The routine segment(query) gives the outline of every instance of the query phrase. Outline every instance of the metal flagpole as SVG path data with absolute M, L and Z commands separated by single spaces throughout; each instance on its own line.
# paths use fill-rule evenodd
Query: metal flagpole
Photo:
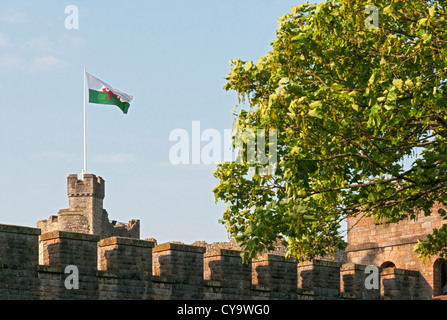
M 84 167 L 83 169 L 81 178 L 83 179 L 84 174 L 88 173 L 87 172 L 87 159 L 86 140 L 86 117 L 86 70 L 84 67 Z

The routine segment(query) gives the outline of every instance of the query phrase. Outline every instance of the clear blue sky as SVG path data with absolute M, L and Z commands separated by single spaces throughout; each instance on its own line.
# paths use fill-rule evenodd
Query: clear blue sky
M 117 107 L 88 104 L 88 172 L 101 176 L 106 180 L 105 207 L 111 219 L 126 222 L 132 218 L 141 219 L 141 238 L 154 237 L 161 243 L 168 241 L 227 241 L 227 231 L 218 222 L 225 204 L 215 204 L 211 190 L 217 183 L 211 173 L 215 165 L 172 165 L 169 161 L 169 150 L 176 143 L 169 141 L 169 132 L 180 127 L 190 132 L 192 121 L 200 121 L 201 129 L 215 128 L 221 132 L 232 127 L 231 111 L 237 103 L 236 94 L 222 90 L 232 59 L 256 60 L 267 53 L 274 38 L 278 19 L 301 0 L 237 0 L 215 1 L 196 0 L 138 1 L 17 1 L 0 4 L 0 92 L 2 96 L 0 126 L 0 173 L 2 180 L 0 192 L 0 223 L 35 227 L 37 221 L 57 214 L 59 209 L 67 208 L 66 177 L 73 173 L 80 174 L 83 166 L 83 69 L 118 89 L 134 96 L 129 113 L 125 116 Z M 68 4 L 79 8 L 79 29 L 67 30 L 64 23 L 68 15 L 64 11 Z

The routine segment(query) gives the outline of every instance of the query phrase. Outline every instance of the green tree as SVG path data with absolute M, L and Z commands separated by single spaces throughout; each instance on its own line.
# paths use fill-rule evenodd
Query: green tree
M 259 170 L 268 165 L 249 161 L 220 163 L 213 173 L 219 182 L 213 190 L 216 200 L 228 203 L 221 220 L 230 235 L 246 248 L 245 258 L 252 257 L 264 249 L 270 249 L 278 239 L 288 246 L 290 255 L 303 260 L 334 252 L 345 247 L 340 225 L 348 217 L 362 213 L 395 222 L 422 212 L 427 215 L 435 202 L 447 203 L 447 114 L 446 109 L 447 35 L 447 16 L 446 1 L 374 1 L 379 16 L 375 27 L 369 19 L 374 12 L 372 2 L 343 0 L 298 5 L 278 20 L 277 36 L 271 45 L 271 51 L 256 62 L 233 60 L 224 90 L 237 91 L 241 109 L 235 113 L 234 129 L 277 129 L 277 169 L 269 175 Z M 447 227 L 435 231 L 428 241 L 419 243 L 416 250 L 426 256 L 443 250 L 447 239 Z

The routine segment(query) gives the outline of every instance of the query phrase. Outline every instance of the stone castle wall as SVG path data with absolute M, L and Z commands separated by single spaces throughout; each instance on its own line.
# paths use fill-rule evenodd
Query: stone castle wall
M 409 299 L 421 299 L 430 298 L 418 295 L 421 277 L 418 272 L 398 269 L 381 269 L 378 289 L 366 289 L 365 282 L 368 275 L 365 271 L 365 265 L 343 264 L 334 261 L 314 260 L 302 264 L 278 254 L 263 254 L 246 264 L 242 263 L 239 251 L 210 246 L 167 243 L 156 245 L 154 241 L 117 237 L 101 239 L 99 235 L 61 231 L 41 233 L 41 229 L 7 225 L 0 225 L 0 299 L 210 299 L 281 299 L 285 300 L 334 299 L 382 299 L 386 298 Z M 65 284 L 71 274 L 65 268 L 72 265 L 79 270 L 79 289 L 67 289 Z
M 436 211 L 440 208 L 436 205 L 432 210 L 432 214 L 428 216 L 421 215 L 414 220 L 408 219 L 395 223 L 388 223 L 385 221 L 375 221 L 372 217 L 360 216 L 348 219 L 348 245 L 346 249 L 348 261 L 358 264 L 375 265 L 379 266 L 388 265 L 393 265 L 397 268 L 404 269 L 420 273 L 423 280 L 421 284 L 421 295 L 441 294 L 440 282 L 438 273 L 440 269 L 436 267 L 436 263 L 442 261 L 436 255 L 424 261 L 423 262 L 413 250 L 419 239 L 423 240 L 427 240 L 427 234 L 431 234 L 434 228 L 440 228 L 445 221 L 439 215 Z
M 360 216 L 348 219 L 348 248 L 331 257 L 324 257 L 304 263 L 285 258 L 286 248 L 278 244 L 273 251 L 266 251 L 245 265 L 240 256 L 242 250 L 234 240 L 209 244 L 199 241 L 189 245 L 177 242 L 171 242 L 158 245 L 155 239 L 140 240 L 140 220 L 130 220 L 127 224 L 109 220 L 107 211 L 102 207 L 105 194 L 105 183 L 103 179 L 92 174 L 84 174 L 79 180 L 76 174 L 67 177 L 68 209 L 59 210 L 58 215 L 37 222 L 37 228 L 4 225 L 0 225 L 0 299 L 279 299 L 286 300 L 319 299 L 428 299 L 447 292 L 447 262 L 434 256 L 435 261 L 421 261 L 412 250 L 418 239 L 425 239 L 432 229 L 440 227 L 443 221 L 434 208 L 431 216 L 396 223 L 376 222 L 371 218 Z M 64 268 L 70 265 L 78 267 L 80 288 L 68 290 L 65 285 L 68 276 Z M 379 288 L 367 288 L 366 284 L 369 266 L 379 266 Z

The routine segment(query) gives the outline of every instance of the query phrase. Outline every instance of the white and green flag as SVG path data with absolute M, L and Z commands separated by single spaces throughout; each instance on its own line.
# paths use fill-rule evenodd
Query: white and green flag
M 121 109 L 124 114 L 127 114 L 133 96 L 129 95 L 118 90 L 114 88 L 102 81 L 98 79 L 86 72 L 87 81 L 89 96 L 89 102 L 91 103 L 112 105 L 116 105 Z

